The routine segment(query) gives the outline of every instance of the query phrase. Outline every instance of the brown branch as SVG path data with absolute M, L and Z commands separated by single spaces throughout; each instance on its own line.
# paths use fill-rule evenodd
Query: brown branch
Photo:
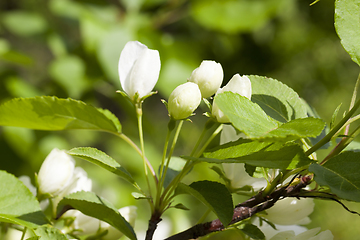
M 306 187 L 311 182 L 311 177 L 304 176 L 298 184 L 294 185 L 290 185 L 279 188 L 274 191 L 269 195 L 265 197 L 262 196 L 262 192 L 260 192 L 256 195 L 246 201 L 235 206 L 232 220 L 229 225 L 231 225 L 246 219 L 260 212 L 270 208 L 280 199 L 288 197 L 297 197 L 304 187 Z M 212 221 L 196 225 L 182 232 L 172 236 L 164 240 L 182 240 L 195 239 L 206 235 L 208 234 L 226 229 L 219 219 L 217 219 Z

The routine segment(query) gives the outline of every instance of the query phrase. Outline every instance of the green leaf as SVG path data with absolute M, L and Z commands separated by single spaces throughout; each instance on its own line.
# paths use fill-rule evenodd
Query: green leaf
M 336 119 L 339 111 L 342 104 L 343 103 L 340 103 L 335 110 L 332 116 L 330 124 L 330 129 L 332 129 L 332 128 L 335 124 Z
M 349 200 L 360 202 L 360 160 L 360 152 L 356 152 L 348 151 L 349 152 L 344 152 L 330 159 L 323 165 L 315 164 L 310 165 L 309 170 L 314 173 L 314 178 L 317 183 L 321 185 L 325 185 L 329 187 L 333 193 L 342 198 Z
M 358 0 L 337 0 L 335 3 L 335 26 L 337 33 L 341 39 L 341 43 L 350 56 L 353 61 L 360 65 L 360 22 L 359 18 L 360 6 Z
M 323 129 L 324 129 L 325 123 L 322 119 L 316 118 L 308 117 L 310 118 L 295 119 L 281 125 L 277 128 L 262 136 L 262 140 L 269 139 L 267 140 L 275 139 L 287 141 L 310 137 L 315 137 L 321 134 Z
M 271 17 L 275 15 L 281 5 L 282 0 L 252 1 L 224 0 L 221 1 L 215 0 L 197 1 L 192 1 L 191 10 L 192 17 L 202 25 L 208 28 L 229 33 L 233 33 L 257 29 L 264 25 Z
M 34 12 L 20 10 L 12 11 L 7 11 L 2 14 L 2 22 L 6 27 L 7 29 L 16 34 L 22 36 L 29 36 L 42 33 L 46 30 L 47 26 L 47 22 L 43 16 Z
M 42 226 L 38 228 L 35 231 L 35 233 L 39 238 L 40 236 L 40 240 L 68 240 L 68 239 L 60 230 L 53 227 L 49 225 L 45 225 L 47 226 Z
M 213 211 L 217 216 L 224 226 L 226 226 L 231 222 L 233 215 L 233 203 L 231 195 L 227 188 L 222 184 L 217 182 L 207 181 L 198 181 L 200 182 L 195 182 L 189 185 L 190 186 L 180 183 L 179 184 L 175 192 L 176 195 L 185 193 L 189 194 L 193 196 L 203 203 Z
M 240 227 L 240 229 L 241 231 L 253 239 L 265 239 L 265 236 L 263 232 L 256 226 L 252 224 L 246 224 Z
M 189 160 L 210 162 L 211 163 L 245 163 L 252 166 L 282 169 L 292 169 L 307 165 L 312 162 L 304 153 L 303 149 L 297 143 L 285 143 L 277 142 L 273 143 L 269 142 L 260 142 L 247 139 L 239 139 L 238 141 L 225 144 L 220 146 L 212 151 L 203 153 L 205 158 L 196 159 L 196 158 L 183 157 Z
M 84 214 L 98 219 L 102 221 L 106 222 L 114 227 L 120 231 L 129 238 L 133 240 L 137 239 L 134 231 L 131 226 L 111 203 L 92 192 L 85 192 L 78 192 L 65 196 L 59 203 L 57 209 L 57 214 L 59 214 L 65 206 L 70 206 L 80 211 Z
M 251 100 L 256 103 L 265 111 L 267 115 L 280 122 L 286 122 L 294 119 L 301 118 L 305 118 L 309 115 L 307 115 L 306 105 L 295 91 L 286 85 L 277 80 L 270 78 L 260 76 L 250 75 L 247 77 L 250 79 L 252 87 L 252 95 Z
M 69 154 L 73 156 L 79 157 L 97 165 L 121 177 L 126 180 L 132 184 L 135 184 L 135 182 L 131 175 L 115 160 L 109 156 L 105 153 L 95 148 L 87 147 L 81 147 L 77 148 L 74 148 L 66 152 Z
M 25 185 L 18 179 L 14 176 L 4 171 L 0 171 L 0 221 L 4 222 L 8 222 L 25 226 L 31 228 L 35 228 L 41 225 L 48 223 L 47 219 L 41 210 L 39 203 L 35 197 Z
M 77 129 L 85 129 L 98 130 L 118 133 L 121 129 L 114 124 L 114 120 L 108 118 L 108 116 L 94 107 L 83 102 L 71 99 L 60 99 L 56 97 L 44 96 L 43 97 L 25 98 L 16 98 L 4 103 L 5 104 L 0 105 L 0 125 L 22 127 L 40 130 L 54 130 Z
M 266 114 L 258 105 L 252 102 L 247 98 L 231 92 L 226 92 L 216 95 L 214 100 L 219 107 L 237 129 L 243 132 L 250 137 L 259 137 L 274 129 L 278 127 L 278 123 L 268 116 Z
M 313 118 L 304 118 L 296 119 L 280 124 L 268 116 L 257 104 L 250 101 L 246 98 L 235 93 L 230 92 L 226 92 L 216 95 L 215 100 L 219 107 L 229 119 L 233 126 L 253 139 L 257 138 L 265 141 L 272 140 L 270 141 L 278 140 L 287 141 L 310 137 L 315 137 L 321 134 L 323 127 L 324 129 L 325 124 L 321 119 Z

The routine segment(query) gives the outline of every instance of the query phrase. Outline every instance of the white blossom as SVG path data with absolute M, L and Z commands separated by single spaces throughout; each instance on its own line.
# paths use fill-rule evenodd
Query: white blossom
M 119 61 L 118 68 L 121 86 L 131 99 L 134 100 L 135 93 L 137 93 L 139 98 L 141 98 L 149 94 L 153 89 L 158 80 L 161 65 L 160 60 L 159 52 L 156 50 L 151 50 L 145 45 L 137 41 L 129 41 L 125 46 L 121 53 Z
M 206 98 L 212 96 L 220 87 L 222 83 L 223 79 L 223 70 L 221 64 L 214 61 L 207 60 L 203 60 L 200 66 L 193 71 L 188 81 L 196 83 L 199 87 L 203 98 Z
M 177 120 L 184 119 L 190 116 L 199 105 L 201 101 L 201 93 L 199 88 L 197 84 L 191 82 L 187 82 L 176 87 L 170 95 L 168 101 L 168 109 L 169 113 L 172 118 Z
M 297 235 L 295 235 L 294 231 L 287 231 L 281 232 L 272 237 L 270 240 L 333 240 L 333 236 L 330 230 L 322 231 L 324 232 L 319 233 L 320 229 L 321 228 L 316 228 L 304 232 Z
M 46 158 L 41 166 L 37 177 L 38 185 L 39 190 L 40 194 L 49 194 L 55 196 L 62 192 L 66 187 L 68 187 L 72 180 L 75 166 L 75 162 L 71 156 L 64 151 L 54 148 Z
M 310 222 L 309 215 L 313 212 L 315 204 L 314 205 L 313 199 L 308 198 L 299 200 L 295 198 L 286 198 L 276 202 L 274 206 L 265 211 L 268 213 L 265 217 L 270 221 L 276 224 L 283 225 L 308 224 Z
M 230 80 L 227 84 L 227 85 L 222 88 L 218 89 L 219 90 L 215 93 L 217 94 L 229 91 L 235 93 L 237 93 L 249 99 L 251 99 L 252 92 L 250 79 L 246 76 L 242 76 L 242 78 L 239 74 L 235 74 Z M 216 120 L 221 123 L 225 123 L 229 122 L 229 120 L 219 108 L 216 103 L 215 100 L 212 107 L 212 115 L 215 116 Z

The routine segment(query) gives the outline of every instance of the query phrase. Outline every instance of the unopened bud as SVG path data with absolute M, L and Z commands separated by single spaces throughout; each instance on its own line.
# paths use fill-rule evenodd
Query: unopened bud
M 187 82 L 176 87 L 169 97 L 168 104 L 168 110 L 171 117 L 176 120 L 184 119 L 190 116 L 199 105 L 201 101 L 201 93 L 199 88 L 197 84 L 191 82 Z

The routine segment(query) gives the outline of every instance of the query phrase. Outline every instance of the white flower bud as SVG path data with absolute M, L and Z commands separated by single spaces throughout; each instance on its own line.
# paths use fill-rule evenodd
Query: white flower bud
M 201 101 L 201 93 L 199 88 L 197 84 L 191 82 L 187 82 L 176 87 L 170 95 L 168 102 L 168 110 L 171 117 L 176 120 L 184 119 L 190 116 L 199 105 Z
M 313 199 L 303 199 L 299 200 L 294 198 L 287 198 L 277 201 L 275 205 L 267 210 L 266 211 L 268 215 L 264 217 L 275 224 L 284 225 L 306 224 L 310 222 L 309 215 L 313 212 L 315 204 L 314 205 Z
M 39 171 L 37 179 L 38 180 L 39 192 L 43 194 L 47 193 L 54 196 L 58 195 L 62 191 L 70 184 L 73 176 L 75 166 L 75 162 L 71 156 L 64 151 L 54 148 L 46 158 L 43 163 Z
M 87 177 L 87 174 L 85 170 L 84 170 L 80 167 L 76 167 L 73 173 L 72 179 L 71 180 L 67 187 L 62 190 L 53 200 L 53 205 L 55 210 L 57 208 L 57 204 L 62 200 L 62 198 L 69 194 L 74 193 L 80 191 L 91 191 L 92 189 L 92 180 Z
M 160 69 L 160 58 L 158 50 L 151 50 L 145 45 L 137 41 L 129 41 L 125 46 L 121 53 L 119 61 L 118 68 L 121 86 L 131 99 L 134 100 L 135 93 L 139 93 L 139 99 L 147 95 L 151 92 L 158 80 Z
M 251 99 L 252 92 L 250 79 L 246 76 L 241 77 L 239 74 L 235 74 L 230 80 L 227 84 L 227 85 L 222 88 L 218 89 L 219 90 L 215 93 L 217 94 L 229 91 L 240 94 L 240 95 L 245 97 L 249 99 Z M 226 123 L 230 121 L 218 107 L 214 101 L 212 108 L 212 114 L 217 120 L 217 121 L 221 123 Z
M 221 64 L 214 61 L 204 60 L 200 65 L 200 66 L 193 71 L 188 81 L 196 83 L 199 87 L 203 98 L 206 98 L 212 96 L 220 87 L 222 83 L 223 79 L 223 70 Z

